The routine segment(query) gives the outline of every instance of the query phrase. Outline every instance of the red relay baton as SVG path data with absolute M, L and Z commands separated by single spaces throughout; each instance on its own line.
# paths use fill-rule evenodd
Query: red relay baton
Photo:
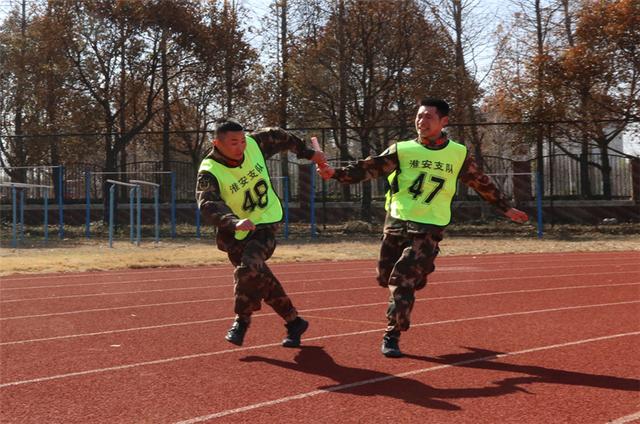
M 311 137 L 311 142 L 312 146 L 315 151 L 322 151 L 317 139 L 317 137 Z M 328 165 L 328 163 L 326 161 L 317 165 L 321 168 L 326 168 Z

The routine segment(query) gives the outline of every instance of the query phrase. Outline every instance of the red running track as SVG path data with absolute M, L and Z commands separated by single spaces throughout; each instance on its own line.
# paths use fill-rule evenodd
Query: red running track
M 222 339 L 232 319 L 232 290 L 230 266 L 3 277 L 0 283 L 0 423 L 84 423 L 309 422 L 522 423 L 562 422 L 618 424 L 640 420 L 640 254 L 633 252 L 441 257 L 426 289 L 418 293 L 411 330 L 403 335 L 401 343 L 405 358 L 385 359 L 379 352 L 388 292 L 375 284 L 373 261 L 359 261 L 276 264 L 272 266 L 302 314 L 312 323 L 300 349 L 285 349 L 279 344 L 285 330 L 280 319 L 266 305 L 255 317 L 243 347 L 232 346 Z

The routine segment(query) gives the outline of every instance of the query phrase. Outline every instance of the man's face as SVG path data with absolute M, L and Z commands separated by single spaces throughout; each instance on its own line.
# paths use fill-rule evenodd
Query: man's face
M 242 160 L 244 152 L 246 148 L 246 141 L 244 131 L 229 131 L 219 135 L 219 137 L 213 142 L 215 147 L 225 156 L 231 159 L 239 161 Z
M 417 113 L 415 123 L 416 129 L 421 139 L 430 138 L 428 139 L 433 139 L 439 136 L 443 129 L 448 123 L 448 117 L 440 117 L 435 106 L 420 106 Z

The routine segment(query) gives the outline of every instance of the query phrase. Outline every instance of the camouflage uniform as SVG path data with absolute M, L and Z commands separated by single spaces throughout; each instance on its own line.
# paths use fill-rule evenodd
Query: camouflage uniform
M 409 330 L 411 313 L 415 300 L 415 291 L 424 288 L 427 283 L 427 276 L 435 270 L 434 262 L 439 251 L 438 244 L 442 240 L 445 227 L 397 219 L 387 213 L 377 269 L 377 281 L 383 287 L 388 287 L 390 291 L 389 304 L 387 311 L 388 326 L 386 333 L 398 338 L 401 331 Z M 337 169 L 332 178 L 347 184 L 356 183 L 388 175 L 398 168 L 399 162 L 395 143 L 378 156 L 366 158 L 346 167 Z M 488 176 L 481 171 L 472 156 L 467 155 L 459 175 L 460 181 L 472 188 L 485 200 L 504 213 L 511 207 Z M 436 148 L 445 148 L 446 143 Z M 441 136 L 446 139 L 446 133 Z
M 234 308 L 237 318 L 248 323 L 253 312 L 260 309 L 262 299 L 269 305 L 287 322 L 293 321 L 297 316 L 297 311 L 278 280 L 265 263 L 272 255 L 276 246 L 275 234 L 278 226 L 271 224 L 259 225 L 243 240 L 234 239 L 235 225 L 240 220 L 221 199 L 218 180 L 210 172 L 199 172 L 197 181 L 196 198 L 204 223 L 216 226 L 218 230 L 216 238 L 217 247 L 228 254 L 230 262 L 236 267 L 234 272 L 235 294 L 235 304 Z M 265 160 L 279 152 L 291 150 L 300 158 L 310 159 L 315 152 L 306 147 L 303 140 L 292 134 L 278 128 L 269 128 L 250 134 L 258 144 L 264 156 Z M 214 148 L 205 156 L 230 167 L 242 166 L 240 162 L 227 158 Z

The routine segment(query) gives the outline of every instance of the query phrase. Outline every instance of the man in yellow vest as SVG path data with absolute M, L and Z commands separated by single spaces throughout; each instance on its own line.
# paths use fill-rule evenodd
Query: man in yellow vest
M 273 308 L 286 322 L 287 335 L 281 344 L 286 347 L 299 347 L 301 335 L 307 330 L 308 322 L 301 318 L 278 280 L 265 263 L 272 255 L 276 246 L 275 236 L 277 225 L 283 218 L 283 210 L 279 199 L 272 186 L 265 160 L 279 152 L 291 150 L 300 158 L 309 159 L 319 164 L 324 163 L 326 159 L 323 153 L 307 148 L 303 140 L 279 128 L 266 129 L 247 135 L 240 124 L 232 120 L 222 120 L 217 125 L 212 149 L 201 163 L 197 178 L 196 199 L 204 221 L 217 227 L 217 247 L 227 253 L 230 261 L 236 267 L 234 272 L 235 294 L 235 321 L 225 337 L 232 344 L 242 345 L 253 312 L 260 309 L 262 300 Z
M 493 205 L 514 222 L 522 223 L 528 220 L 527 214 L 510 206 L 488 176 L 482 173 L 465 146 L 448 139 L 443 129 L 448 123 L 449 105 L 442 99 L 427 98 L 422 100 L 416 115 L 415 124 L 418 135 L 416 139 L 395 143 L 378 156 L 367 158 L 347 167 L 335 169 L 327 165 L 318 166 L 318 171 L 324 179 L 332 178 L 349 185 L 387 175 L 391 187 L 387 196 L 384 232 L 377 269 L 377 279 L 380 285 L 390 289 L 389 305 L 387 311 L 388 326 L 384 335 L 381 351 L 387 357 L 401 357 L 402 353 L 399 347 L 400 333 L 409 329 L 411 312 L 415 301 L 415 291 L 426 287 L 427 275 L 435 270 L 434 261 L 439 251 L 438 245 L 451 218 L 451 205 L 458 179 L 478 192 L 481 197 Z

